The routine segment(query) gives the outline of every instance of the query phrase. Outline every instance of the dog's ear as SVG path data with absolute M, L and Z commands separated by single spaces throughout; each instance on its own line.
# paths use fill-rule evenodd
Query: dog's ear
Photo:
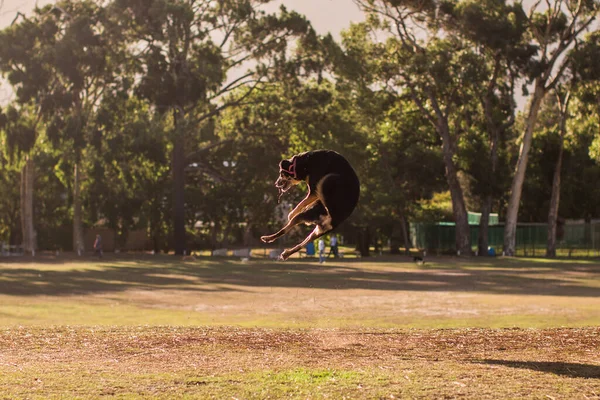
M 288 176 L 295 178 L 296 176 L 296 158 L 295 156 L 288 160 L 283 160 L 279 162 L 280 173 L 284 173 L 287 177 Z
M 289 165 L 290 167 L 291 163 L 289 160 L 282 160 L 281 162 L 280 160 L 279 166 L 280 170 L 289 170 Z

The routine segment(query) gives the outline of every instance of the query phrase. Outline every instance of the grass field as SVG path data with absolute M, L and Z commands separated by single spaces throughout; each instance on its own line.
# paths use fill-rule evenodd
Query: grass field
M 339 398 L 482 398 L 600 399 L 600 263 L 595 260 L 580 260 L 430 258 L 425 265 L 417 265 L 404 256 L 331 261 L 324 264 L 296 259 L 283 263 L 257 259 L 250 260 L 203 258 L 187 262 L 173 256 L 124 255 L 102 259 L 61 257 L 11 258 L 0 259 L 0 398 Z

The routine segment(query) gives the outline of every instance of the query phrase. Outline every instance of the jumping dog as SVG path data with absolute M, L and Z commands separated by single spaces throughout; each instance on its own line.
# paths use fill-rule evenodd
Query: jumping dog
M 271 235 L 260 237 L 263 242 L 270 243 L 289 232 L 294 226 L 303 223 L 307 225 L 316 225 L 314 230 L 300 243 L 291 249 L 285 249 L 278 258 L 284 261 L 310 242 L 331 231 L 352 214 L 358 202 L 360 189 L 359 180 L 353 168 L 343 156 L 336 152 L 329 150 L 316 150 L 298 154 L 287 160 L 282 160 L 279 164 L 279 176 L 275 183 L 280 197 L 292 187 L 304 181 L 308 186 L 308 195 L 289 213 L 287 224 L 279 231 Z

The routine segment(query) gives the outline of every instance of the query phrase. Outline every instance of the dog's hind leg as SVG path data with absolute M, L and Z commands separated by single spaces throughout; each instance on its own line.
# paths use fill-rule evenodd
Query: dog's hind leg
M 312 207 L 307 210 L 306 209 L 299 214 L 293 217 L 282 229 L 275 233 L 271 235 L 261 237 L 261 241 L 266 243 L 270 243 L 289 232 L 293 227 L 302 223 L 315 224 L 319 222 L 319 214 L 326 213 L 326 209 L 325 208 L 320 201 L 314 202 Z
M 300 250 L 310 242 L 329 232 L 332 228 L 329 226 L 324 227 L 319 224 L 315 228 L 303 241 L 294 247 L 290 249 L 286 249 L 280 254 L 279 259 L 285 261 L 293 254 Z
M 274 241 L 281 236 L 285 235 L 287 233 L 295 226 L 304 222 L 306 222 L 299 216 L 297 216 L 290 220 L 289 220 L 287 224 L 281 229 L 277 232 L 271 235 L 263 236 L 260 238 L 262 242 L 266 243 L 270 243 Z
M 299 215 L 303 217 L 306 220 L 316 225 L 315 229 L 300 243 L 293 248 L 284 250 L 279 257 L 280 260 L 285 260 L 298 251 L 307 244 L 325 234 L 333 229 L 331 217 L 325 207 L 320 200 L 314 207 Z
M 266 243 L 270 243 L 289 232 L 293 227 L 302 223 L 309 225 L 314 224 L 318 224 L 322 221 L 324 216 L 328 215 L 327 209 L 318 199 L 307 210 L 305 206 L 303 211 L 291 219 L 281 230 L 274 234 L 267 236 L 262 236 L 261 240 Z

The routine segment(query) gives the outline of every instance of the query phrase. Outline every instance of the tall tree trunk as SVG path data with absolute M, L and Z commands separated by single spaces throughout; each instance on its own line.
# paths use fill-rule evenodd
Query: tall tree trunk
M 407 231 L 405 213 L 405 207 L 403 202 L 397 204 L 396 212 L 399 217 L 399 221 L 393 221 L 392 230 L 390 241 L 390 254 L 399 254 L 400 241 L 399 234 L 402 233 L 406 255 L 410 254 L 410 244 Z M 386 146 L 380 142 L 379 147 L 382 162 L 384 163 L 385 169 L 387 171 L 386 176 L 389 183 L 390 187 L 394 187 L 396 184 L 392 174 L 393 169 L 390 164 Z
M 390 254 L 400 254 L 399 247 L 404 247 L 404 252 L 407 256 L 410 252 L 410 243 L 407 228 L 406 220 L 404 212 L 402 207 L 400 207 L 395 210 L 399 217 L 398 222 L 394 219 L 392 227 L 392 231 L 390 239 Z
M 489 217 L 492 210 L 493 199 L 493 195 L 490 191 L 485 197 L 483 201 L 481 213 L 481 218 L 479 226 L 478 241 L 478 255 L 487 255 L 489 244 Z M 498 164 L 498 157 L 499 133 L 497 127 L 490 126 L 492 131 L 491 136 L 490 155 L 491 163 L 490 186 L 495 186 L 496 173 Z M 490 119 L 490 124 L 494 123 Z
M 24 250 L 28 243 L 26 223 L 26 209 L 25 205 L 26 201 L 27 173 L 27 164 L 24 164 L 21 171 L 20 188 L 20 211 L 21 233 L 21 243 Z
M 539 110 L 546 92 L 546 90 L 539 82 L 535 88 L 534 94 L 529 109 L 528 116 L 526 122 L 526 128 L 520 150 L 519 156 L 511 186 L 511 194 L 507 210 L 504 234 L 504 254 L 508 256 L 514 256 L 516 249 L 516 233 L 518 214 L 523 186 L 528 162 L 528 156 L 532 141 L 533 134 Z
M 161 245 L 159 229 L 155 228 L 157 227 L 152 226 L 150 230 L 151 231 L 151 235 L 154 253 L 159 253 L 161 250 Z
M 548 233 L 546 257 L 556 257 L 556 242 L 558 210 L 560 198 L 561 173 L 563 152 L 562 134 L 558 158 L 555 168 L 553 179 L 552 191 L 549 211 L 548 216 Z
M 468 225 L 468 215 L 466 209 L 463 192 L 459 182 L 457 169 L 453 159 L 456 152 L 456 146 L 450 132 L 447 115 L 442 110 L 435 96 L 430 90 L 426 89 L 427 94 L 434 112 L 430 114 L 424 104 L 415 94 L 414 86 L 411 82 L 410 78 L 407 79 L 413 99 L 424 115 L 426 115 L 435 128 L 442 141 L 442 153 L 445 166 L 445 174 L 451 195 L 453 216 L 456 225 L 455 236 L 455 246 L 457 251 L 463 255 L 471 255 L 469 223 Z
M 29 157 L 26 164 L 27 168 L 26 197 L 26 201 L 25 205 L 26 213 L 26 229 L 28 233 L 28 247 L 23 250 L 33 255 L 37 247 L 36 234 L 34 227 L 33 203 L 35 170 L 35 164 L 31 157 Z
M 357 230 L 357 241 L 356 250 L 360 253 L 361 257 L 370 257 L 370 233 L 368 227 L 359 227 Z
M 75 162 L 74 168 L 73 191 L 73 251 L 80 256 L 85 251 L 83 226 L 82 205 L 80 190 L 80 184 L 81 178 L 79 168 L 80 170 L 79 162 Z
M 502 66 L 502 61 L 500 56 L 498 56 L 493 76 L 488 85 L 488 89 L 485 96 L 482 100 L 485 116 L 487 128 L 489 132 L 490 146 L 490 167 L 489 186 L 488 193 L 484 196 L 481 213 L 478 236 L 478 255 L 483 256 L 488 255 L 489 241 L 489 217 L 492 210 L 493 198 L 496 194 L 496 175 L 499 157 L 498 150 L 500 139 L 500 134 L 510 127 L 514 122 L 514 111 L 515 105 L 513 100 L 512 105 L 512 112 L 507 121 L 503 121 L 499 124 L 494 118 L 494 100 L 495 96 L 494 91 L 497 86 L 497 78 L 500 73 Z
M 401 221 L 402 229 L 404 239 L 405 255 L 409 255 L 410 253 L 411 245 L 408 232 L 407 222 L 403 214 L 402 213 L 400 217 Z
M 570 97 L 570 93 L 567 93 L 563 101 L 559 97 L 560 117 L 560 130 L 559 153 L 554 172 L 551 197 L 548 218 L 548 232 L 546 257 L 556 257 L 556 252 L 557 226 L 558 212 L 560 200 L 561 173 L 564 149 L 564 137 L 566 133 L 566 122 L 568 118 L 568 106 Z
M 453 214 L 456 225 L 456 233 L 455 242 L 457 251 L 462 255 L 471 255 L 470 236 L 470 231 L 468 221 L 468 216 L 465 205 L 463 193 L 457 178 L 456 175 L 453 179 L 449 179 L 449 183 L 452 202 Z
M 458 179 L 458 173 L 453 158 L 454 153 L 451 149 L 449 134 L 447 133 L 442 136 L 443 159 L 445 164 L 446 178 L 449 188 L 451 196 L 453 217 L 456 225 L 456 232 L 455 241 L 456 249 L 462 255 L 471 255 L 470 237 L 470 233 L 468 221 L 468 216 L 464 199 L 464 195 Z
M 172 153 L 172 167 L 173 189 L 173 221 L 174 249 L 176 255 L 183 255 L 186 248 L 185 215 L 185 197 L 184 193 L 185 187 L 185 153 L 183 132 L 180 131 L 177 125 L 179 111 L 174 111 L 176 124 L 175 129 L 175 136 Z
M 251 247 L 253 244 L 253 240 L 252 229 L 253 227 L 251 223 L 247 223 L 247 225 L 244 231 L 243 240 L 243 245 L 246 247 Z
M 481 217 L 479 225 L 478 240 L 478 256 L 485 256 L 488 254 L 489 240 L 489 217 L 491 212 L 491 208 L 493 199 L 491 194 L 487 194 L 482 205 L 481 213 Z
M 390 254 L 399 254 L 400 250 L 399 249 L 401 245 L 402 223 L 403 218 L 401 217 L 399 221 L 394 220 L 392 223 L 392 230 L 390 240 Z
M 218 235 L 220 232 L 220 223 L 216 220 L 211 227 L 211 246 L 213 250 L 218 248 Z
M 33 255 L 36 249 L 36 235 L 34 227 L 33 212 L 33 195 L 35 171 L 34 172 L 35 164 L 29 155 L 23 168 L 21 175 L 21 219 L 23 239 L 22 246 L 25 253 Z

